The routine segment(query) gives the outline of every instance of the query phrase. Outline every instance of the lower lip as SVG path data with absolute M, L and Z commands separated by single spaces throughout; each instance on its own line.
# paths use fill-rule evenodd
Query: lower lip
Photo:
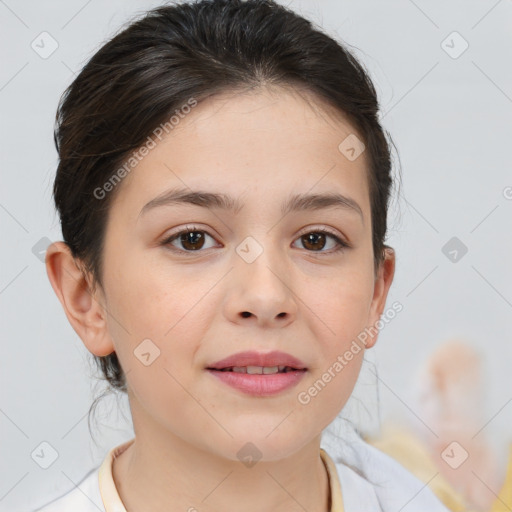
M 300 370 L 283 373 L 269 374 L 250 374 L 227 371 L 208 370 L 206 370 L 226 384 L 235 388 L 247 394 L 255 396 L 268 396 L 273 395 L 295 386 L 303 377 L 307 370 Z

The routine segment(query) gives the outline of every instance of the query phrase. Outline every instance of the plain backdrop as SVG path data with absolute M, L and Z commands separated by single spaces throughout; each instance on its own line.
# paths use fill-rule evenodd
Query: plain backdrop
M 399 301 L 404 308 L 382 331 L 376 347 L 368 352 L 368 360 L 354 393 L 358 404 L 349 403 L 346 410 L 365 432 L 378 432 L 382 421 L 415 421 L 411 384 L 422 362 L 442 343 L 455 336 L 478 350 L 484 366 L 486 402 L 483 429 L 504 456 L 506 444 L 512 441 L 512 267 L 512 58 L 512 0 L 451 1 L 399 0 L 387 1 L 295 0 L 283 3 L 307 17 L 350 48 L 371 73 L 382 107 L 381 120 L 396 144 L 400 160 L 395 156 L 395 169 L 401 164 L 403 180 L 399 195 L 393 198 L 388 243 L 397 250 L 397 269 L 387 304 Z M 0 71 L 1 145 L 0 223 L 2 236 L 0 290 L 2 350 L 0 380 L 0 511 L 30 511 L 71 489 L 91 468 L 100 464 L 108 449 L 132 437 L 128 406 L 109 398 L 99 408 L 101 427 L 94 431 L 98 445 L 91 440 L 86 416 L 93 397 L 100 393 L 85 347 L 70 325 L 49 283 L 41 254 L 46 243 L 62 238 L 50 193 L 58 159 L 53 140 L 54 117 L 59 97 L 93 53 L 126 21 L 161 2 L 128 0 L 46 0 L 0 0 L 1 67 Z M 57 459 L 46 470 L 36 460 L 42 446 Z M 45 37 L 47 56 L 33 49 Z

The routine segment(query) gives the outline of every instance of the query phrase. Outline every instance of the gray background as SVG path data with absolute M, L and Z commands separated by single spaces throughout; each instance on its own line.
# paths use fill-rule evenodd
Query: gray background
M 355 393 L 359 404 L 349 403 L 346 410 L 366 432 L 378 432 L 379 421 L 390 419 L 422 425 L 415 413 L 410 384 L 423 360 L 442 342 L 457 336 L 479 351 L 484 365 L 487 400 L 483 428 L 504 458 L 506 444 L 512 442 L 511 328 L 512 306 L 512 179 L 511 156 L 512 70 L 511 66 L 512 0 L 460 1 L 387 1 L 296 0 L 285 3 L 349 45 L 371 73 L 382 105 L 382 121 L 398 147 L 404 184 L 390 211 L 389 243 L 397 250 L 397 269 L 388 304 L 399 301 L 405 309 L 383 329 L 376 347 L 366 356 L 378 367 L 378 380 L 365 365 Z M 92 398 L 102 391 L 88 362 L 89 354 L 69 324 L 47 278 L 43 262 L 32 252 L 42 239 L 62 239 L 50 192 L 58 158 L 53 143 L 53 124 L 58 98 L 87 60 L 127 19 L 162 2 L 123 0 L 0 1 L 1 68 L 0 72 L 1 144 L 0 216 L 2 240 L 0 286 L 2 353 L 0 420 L 0 511 L 28 511 L 73 488 L 91 468 L 100 464 L 108 449 L 132 437 L 131 422 L 118 413 L 115 399 L 106 399 L 98 410 L 103 425 L 95 433 L 98 445 L 91 440 L 86 417 Z M 30 455 L 45 441 L 57 451 L 58 459 L 47 469 L 42 469 Z M 59 46 L 45 59 L 30 46 L 46 30 Z M 468 253 L 454 263 L 441 250 L 455 236 L 468 247 Z M 458 56 L 463 43 L 454 30 L 470 45 Z M 127 402 L 122 399 L 122 411 L 129 417 Z

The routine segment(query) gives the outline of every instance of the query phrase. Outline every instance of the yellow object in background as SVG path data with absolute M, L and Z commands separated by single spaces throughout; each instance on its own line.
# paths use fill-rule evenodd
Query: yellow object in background
M 497 498 L 493 504 L 490 512 L 508 512 L 512 511 L 512 443 L 509 446 L 509 453 L 507 470 L 504 484 Z
M 396 460 L 424 483 L 428 483 L 434 473 L 439 473 L 428 451 L 415 436 L 403 429 L 388 427 L 384 429 L 383 435 L 379 438 L 375 439 L 364 437 L 367 442 Z M 454 512 L 472 512 L 467 507 L 463 496 L 453 488 L 442 475 L 438 474 L 428 485 L 432 491 L 448 509 Z M 502 487 L 489 512 L 512 512 L 512 444 L 510 444 L 506 476 Z

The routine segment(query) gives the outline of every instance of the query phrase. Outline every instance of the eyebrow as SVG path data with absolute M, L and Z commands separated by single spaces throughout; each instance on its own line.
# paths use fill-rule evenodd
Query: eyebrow
M 158 207 L 176 204 L 188 204 L 210 209 L 223 209 L 237 214 L 245 206 L 240 201 L 230 196 L 223 193 L 216 193 L 204 191 L 191 191 L 188 189 L 177 188 L 166 191 L 145 204 L 139 213 L 139 217 L 152 210 Z M 362 210 L 358 203 L 353 199 L 338 193 L 334 193 L 310 194 L 299 194 L 291 195 L 283 204 L 281 208 L 281 214 L 284 216 L 291 212 L 302 211 L 311 211 L 332 208 L 340 208 L 348 211 L 352 211 L 359 214 L 364 225 L 364 218 Z

